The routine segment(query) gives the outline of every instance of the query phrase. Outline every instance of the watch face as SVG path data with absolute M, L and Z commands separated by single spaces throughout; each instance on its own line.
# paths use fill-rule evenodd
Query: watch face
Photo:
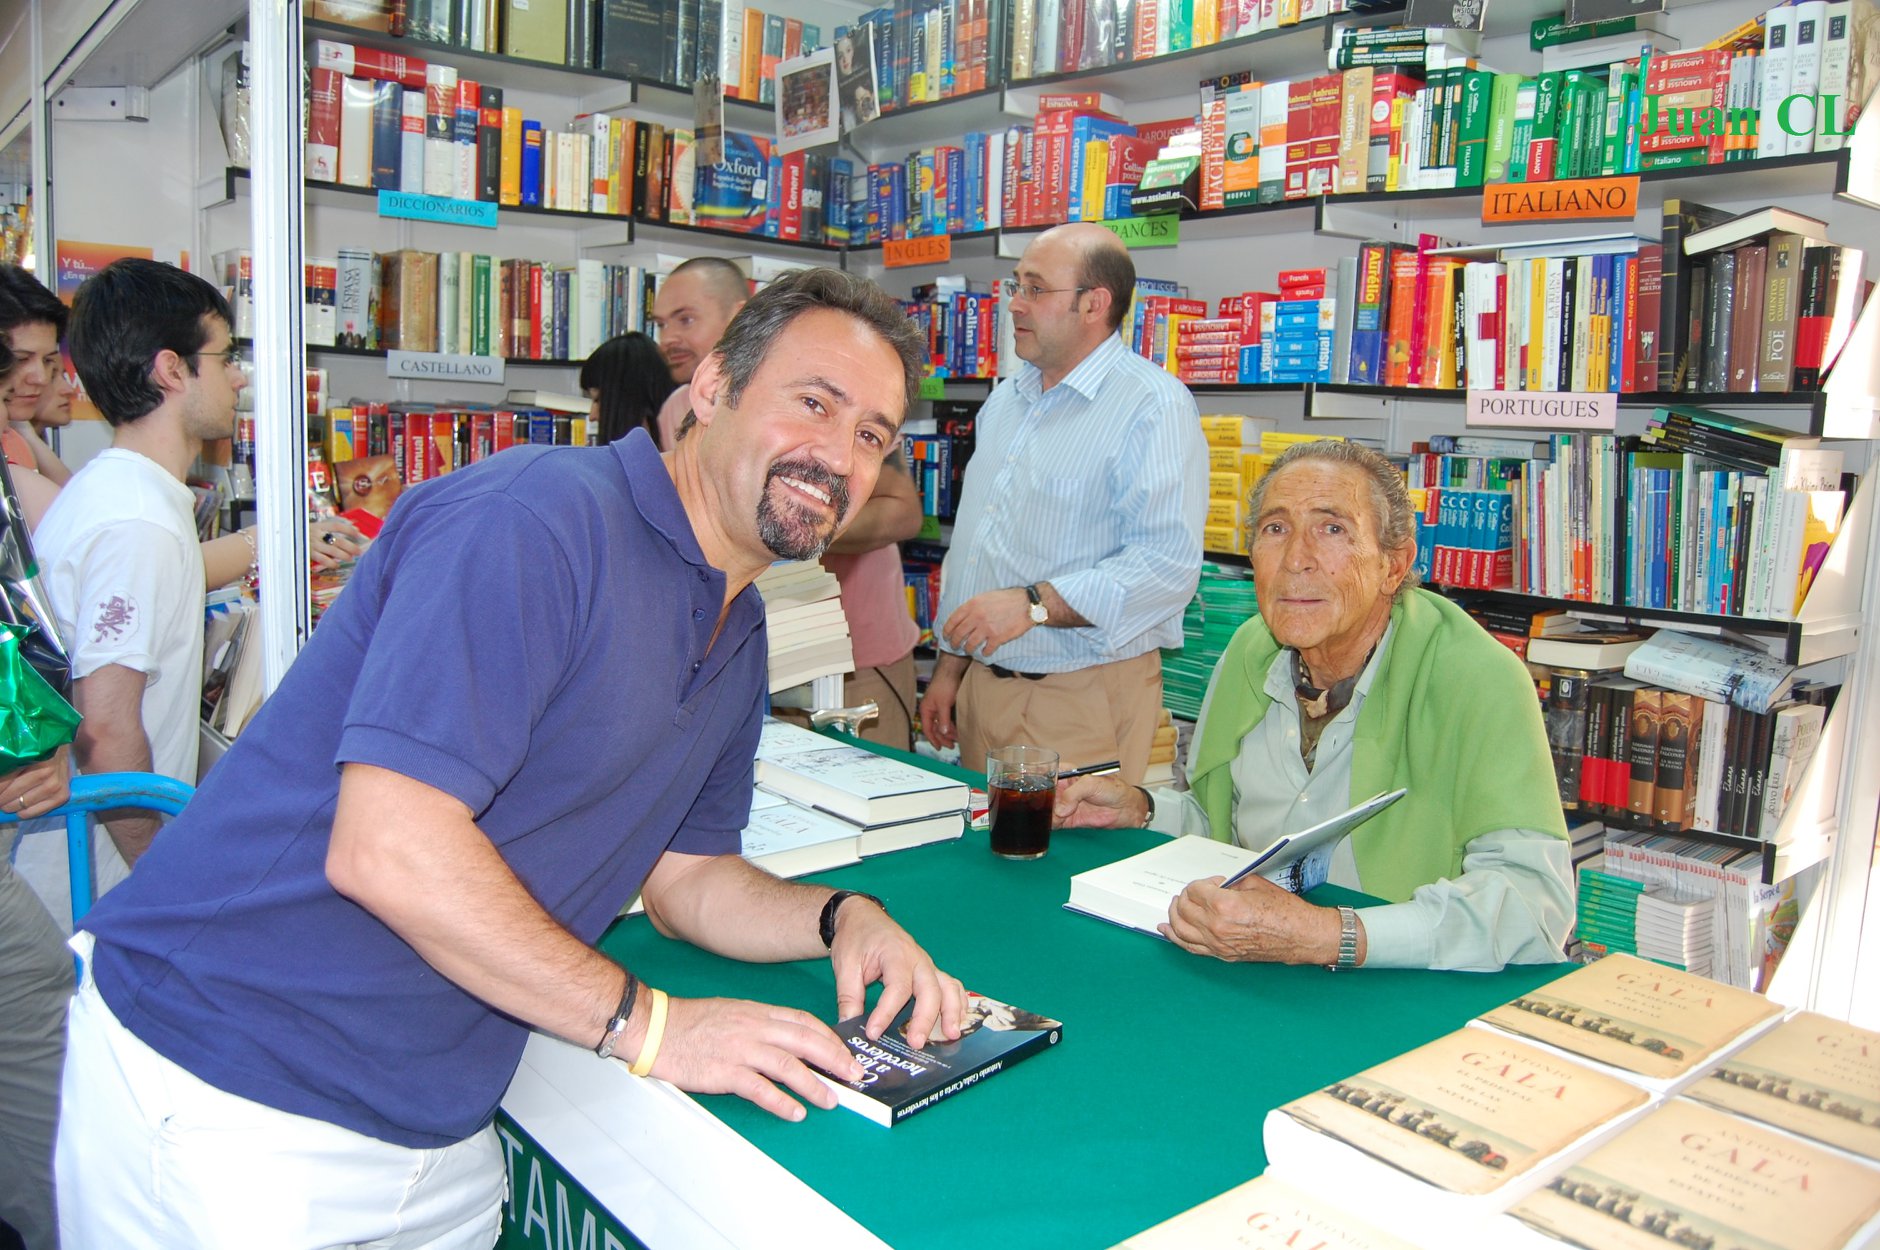
M 1029 610 L 1031 620 L 1036 623 L 1044 623 L 1047 619 L 1047 613 L 1045 607 L 1041 604 L 1032 604 Z

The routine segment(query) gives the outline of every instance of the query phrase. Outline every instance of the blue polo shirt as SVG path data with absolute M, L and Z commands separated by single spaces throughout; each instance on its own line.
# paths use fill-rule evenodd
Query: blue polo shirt
M 668 848 L 699 854 L 736 853 L 748 810 L 767 654 L 761 603 L 752 588 L 738 596 L 714 644 L 726 578 L 706 562 L 651 439 L 638 432 L 605 448 L 513 450 L 408 492 L 283 682 L 179 819 L 165 829 L 131 876 L 89 914 L 98 989 L 124 1025 L 164 1056 L 223 1091 L 410 1147 L 432 1148 L 460 1140 L 487 1125 L 516 1067 L 528 1030 L 449 982 L 372 915 L 331 889 L 324 870 L 342 763 L 361 762 L 393 770 L 457 797 L 541 906 L 583 941 L 594 942 Z

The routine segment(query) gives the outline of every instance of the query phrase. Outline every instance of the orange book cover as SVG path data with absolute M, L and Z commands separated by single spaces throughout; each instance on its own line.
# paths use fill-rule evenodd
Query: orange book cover
M 1413 317 L 1416 304 L 1419 266 L 1417 251 L 1413 248 L 1393 249 L 1390 262 L 1390 284 L 1384 385 L 1399 387 L 1408 386 Z

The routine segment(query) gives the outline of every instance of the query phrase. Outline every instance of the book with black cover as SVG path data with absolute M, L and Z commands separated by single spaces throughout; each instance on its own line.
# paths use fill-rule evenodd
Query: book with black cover
M 921 1050 L 908 1046 L 904 1031 L 914 1009 L 911 1001 L 877 1040 L 870 1040 L 864 1030 L 866 1014 L 841 1020 L 834 1028 L 866 1070 L 863 1079 L 853 1083 L 816 1073 L 836 1094 L 842 1105 L 884 1126 L 892 1126 L 1061 1041 L 1062 1023 L 969 991 L 967 998 L 966 1026 L 959 1041 L 948 1042 L 936 1034 Z

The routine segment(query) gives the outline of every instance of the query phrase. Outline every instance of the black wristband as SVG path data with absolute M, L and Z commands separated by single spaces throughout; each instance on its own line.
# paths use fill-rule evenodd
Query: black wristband
M 1135 787 L 1145 800 L 1147 815 L 1145 819 L 1145 827 L 1153 823 L 1155 812 L 1155 802 L 1152 794 L 1144 787 L 1139 785 Z
M 822 909 L 819 922 L 819 934 L 826 948 L 832 948 L 836 930 L 837 912 L 841 905 L 850 898 L 859 897 L 873 903 L 886 914 L 886 905 L 877 897 L 860 891 L 838 890 L 829 896 Z
M 595 1049 L 600 1058 L 610 1057 L 631 1016 L 640 988 L 640 981 L 630 971 L 625 973 L 626 979 L 621 1001 L 602 1038 Z

